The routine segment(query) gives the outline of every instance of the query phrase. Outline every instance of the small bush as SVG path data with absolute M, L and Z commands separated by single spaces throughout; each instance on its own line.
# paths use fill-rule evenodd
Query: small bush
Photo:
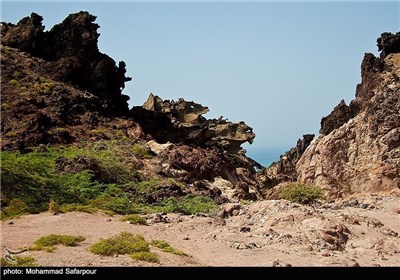
M 62 134 L 67 132 L 69 131 L 65 128 L 61 127 L 56 127 L 52 129 L 49 132 L 50 135 L 57 135 Z
M 49 212 L 56 214 L 56 213 L 60 213 L 61 211 L 60 205 L 56 202 L 53 200 L 52 199 L 49 203 Z
M 189 255 L 185 253 L 170 246 L 166 241 L 162 240 L 153 240 L 150 244 L 161 249 L 162 251 L 171 253 L 177 255 L 183 256 L 187 256 Z
M 120 218 L 120 221 L 128 221 L 133 224 L 147 225 L 147 223 L 146 219 L 136 214 L 129 214 L 131 215 L 127 215 Z
M 3 103 L 2 102 L 1 107 L 2 112 L 4 110 L 8 110 L 10 107 L 11 106 L 7 103 Z
M 91 134 L 96 137 L 103 139 L 109 139 L 111 138 L 108 132 L 103 128 L 97 128 L 99 129 L 95 129 L 91 130 Z
M 297 202 L 303 204 L 312 204 L 316 202 L 316 201 L 320 199 L 324 199 L 324 196 L 322 191 L 320 187 L 317 186 L 305 185 L 295 183 L 289 185 L 285 187 L 280 191 L 279 196 L 281 199 L 285 199 L 293 202 Z
M 21 257 L 17 256 L 16 258 L 15 256 L 16 262 L 17 263 L 11 263 L 7 261 L 3 258 L 1 258 L 1 267 L 30 267 L 37 266 L 36 260 L 32 257 Z
M 18 133 L 14 131 L 10 131 L 6 133 L 5 136 L 12 138 L 19 136 L 18 135 Z
M 52 234 L 51 235 L 45 236 L 44 236 L 40 238 L 34 242 L 35 246 L 28 248 L 31 250 L 42 250 L 46 251 L 51 252 L 55 250 L 55 245 L 59 245 L 61 244 L 67 246 L 76 246 L 81 242 L 85 240 L 85 237 L 81 236 L 64 235 Z
M 121 232 L 120 234 L 106 239 L 102 239 L 98 242 L 92 245 L 89 250 L 95 254 L 107 256 L 111 256 L 119 254 L 132 254 L 138 252 L 149 252 L 149 243 L 145 240 L 143 236 L 137 235 L 127 232 Z
M 107 210 L 109 210 L 115 213 L 122 214 L 126 214 L 130 213 L 130 210 L 131 204 L 128 198 L 124 197 L 113 197 L 109 195 L 105 194 L 101 195 L 94 199 L 90 201 L 90 205 L 95 208 Z
M 40 81 L 42 82 L 42 83 L 34 83 L 33 87 L 35 92 L 38 93 L 45 94 L 52 93 L 53 90 L 55 86 L 55 84 L 51 82 L 44 82 L 41 81 L 45 81 L 44 79 Z
M 2 204 L 1 211 L 1 219 L 4 220 L 11 218 L 20 216 L 28 213 L 31 212 L 29 207 L 26 202 L 21 199 L 17 198 L 15 198 L 11 200 L 9 204 L 5 207 Z
M 155 253 L 147 252 L 138 252 L 131 254 L 131 258 L 136 259 L 134 260 L 139 260 L 154 263 L 158 263 L 159 261 L 159 257 Z
M 199 213 L 208 213 L 215 209 L 216 205 L 211 198 L 202 196 L 197 196 L 189 194 L 185 196 L 178 198 L 174 197 L 170 197 L 164 200 L 161 204 L 161 209 L 165 212 L 169 212 L 182 213 L 188 215 Z
M 140 158 L 149 159 L 153 157 L 152 153 L 148 149 L 143 146 L 139 144 L 134 144 L 132 148 L 132 151 L 134 155 Z
M 115 137 L 119 139 L 125 139 L 126 135 L 127 134 L 123 131 L 125 130 L 118 129 L 116 130 L 115 131 Z
M 10 85 L 20 87 L 20 82 L 14 79 L 12 79 L 7 83 Z

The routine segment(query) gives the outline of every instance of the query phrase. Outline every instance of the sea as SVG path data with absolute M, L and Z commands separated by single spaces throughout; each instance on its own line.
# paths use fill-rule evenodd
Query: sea
M 256 149 L 258 150 L 249 149 L 245 149 L 247 150 L 246 155 L 260 164 L 265 167 L 271 166 L 270 165 L 274 162 L 275 162 L 279 160 L 281 155 L 284 154 L 287 149 L 286 146 L 285 148 L 281 148 L 269 149 L 262 150 Z

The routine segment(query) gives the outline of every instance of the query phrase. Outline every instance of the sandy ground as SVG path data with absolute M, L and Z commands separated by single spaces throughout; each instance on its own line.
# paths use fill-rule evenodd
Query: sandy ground
M 119 221 L 120 215 L 110 216 L 100 213 L 93 214 L 74 212 L 56 215 L 45 213 L 24 216 L 20 218 L 1 222 L 1 245 L 13 249 L 29 246 L 39 237 L 50 234 L 61 234 L 82 235 L 87 238 L 79 246 L 73 247 L 57 246 L 56 252 L 28 251 L 23 256 L 33 256 L 41 266 L 151 266 L 155 265 L 168 266 L 284 266 L 288 264 L 296 266 L 400 266 L 400 199 L 398 194 L 366 196 L 348 199 L 344 201 L 313 207 L 306 206 L 282 200 L 261 201 L 246 206 L 231 204 L 223 206 L 232 215 L 224 219 L 217 216 L 187 216 L 176 214 L 169 214 L 164 216 L 169 222 L 152 222 L 154 215 L 147 215 L 150 226 L 134 225 Z M 121 255 L 112 257 L 105 257 L 92 254 L 87 249 L 101 238 L 106 238 L 117 234 L 122 231 L 126 231 L 143 235 L 148 240 L 159 239 L 166 240 L 171 246 L 190 254 L 190 258 L 163 252 L 159 248 L 151 247 L 151 251 L 160 255 L 160 264 L 153 264 L 133 260 L 128 256 Z

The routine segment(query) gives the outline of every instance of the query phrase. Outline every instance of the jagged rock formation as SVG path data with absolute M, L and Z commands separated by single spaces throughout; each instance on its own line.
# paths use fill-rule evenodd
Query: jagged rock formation
M 101 35 L 97 33 L 98 25 L 94 23 L 96 17 L 86 12 L 81 12 L 69 15 L 62 23 L 56 25 L 48 32 L 43 32 L 42 17 L 34 13 L 20 20 L 16 25 L 9 23 L 1 23 L 1 41 L 3 45 L 19 49 L 35 57 L 42 58 L 40 67 L 57 81 L 62 82 L 70 82 L 81 89 L 86 90 L 98 97 L 100 103 L 98 109 L 114 115 L 119 115 L 128 111 L 127 101 L 129 97 L 121 93 L 125 82 L 130 81 L 130 77 L 125 77 L 125 64 L 122 60 L 117 67 L 115 61 L 98 50 L 97 39 Z
M 341 100 L 341 101 L 333 110 L 328 116 L 322 118 L 321 123 L 321 128 L 319 132 L 321 134 L 328 134 L 334 130 L 335 129 L 340 127 L 352 118 L 351 110 L 350 110 L 349 106 L 347 106 L 344 100 Z
M 372 192 L 388 190 L 400 187 L 400 55 L 400 32 L 395 34 L 385 33 L 378 39 L 378 47 L 381 52 L 380 58 L 376 58 L 371 53 L 365 54 L 361 69 L 362 82 L 357 86 L 356 99 L 352 101 L 348 107 L 343 103 L 336 107 L 330 115 L 322 120 L 321 135 L 316 138 L 307 149 L 297 164 L 298 180 L 301 182 L 319 185 L 325 189 L 331 198 L 341 197 L 354 192 Z
M 297 177 L 296 164 L 299 160 L 311 142 L 314 138 L 315 134 L 305 134 L 302 139 L 298 139 L 296 146 L 289 150 L 284 155 L 280 156 L 280 160 L 271 164 L 267 169 L 259 171 L 258 178 L 262 183 L 264 188 L 270 188 L 282 182 L 291 182 L 296 181 Z
M 140 126 L 132 120 L 125 118 L 111 118 L 98 110 L 104 103 L 102 98 L 90 92 L 81 90 L 73 85 L 58 81 L 55 78 L 46 66 L 47 62 L 40 58 L 34 57 L 17 49 L 1 45 L 1 88 L 2 94 L 1 115 L 2 119 L 1 126 L 2 139 L 1 144 L 1 150 L 19 150 L 23 151 L 28 147 L 32 147 L 42 144 L 70 144 L 82 141 L 95 140 L 100 138 L 105 139 L 115 138 L 115 129 L 119 130 L 122 136 L 136 139 L 143 136 Z
M 176 101 L 162 100 L 160 97 L 150 94 L 147 100 L 142 107 L 136 107 L 131 110 L 133 118 L 142 125 L 144 131 L 153 135 L 158 142 L 179 142 L 207 147 L 217 147 L 235 154 L 239 153 L 241 149 L 240 145 L 245 142 L 253 143 L 255 136 L 252 128 L 243 122 L 237 123 L 230 122 L 222 118 L 209 120 L 201 116 L 208 112 L 208 108 L 196 103 L 182 99 Z M 154 123 L 161 123 L 165 124 L 165 129 L 161 131 L 154 129 Z

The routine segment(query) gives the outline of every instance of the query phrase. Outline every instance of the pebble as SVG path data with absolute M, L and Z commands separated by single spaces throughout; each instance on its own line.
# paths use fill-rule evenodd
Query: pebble
M 244 233 L 245 232 L 250 232 L 251 230 L 251 228 L 249 227 L 244 226 L 240 228 L 239 231 Z

